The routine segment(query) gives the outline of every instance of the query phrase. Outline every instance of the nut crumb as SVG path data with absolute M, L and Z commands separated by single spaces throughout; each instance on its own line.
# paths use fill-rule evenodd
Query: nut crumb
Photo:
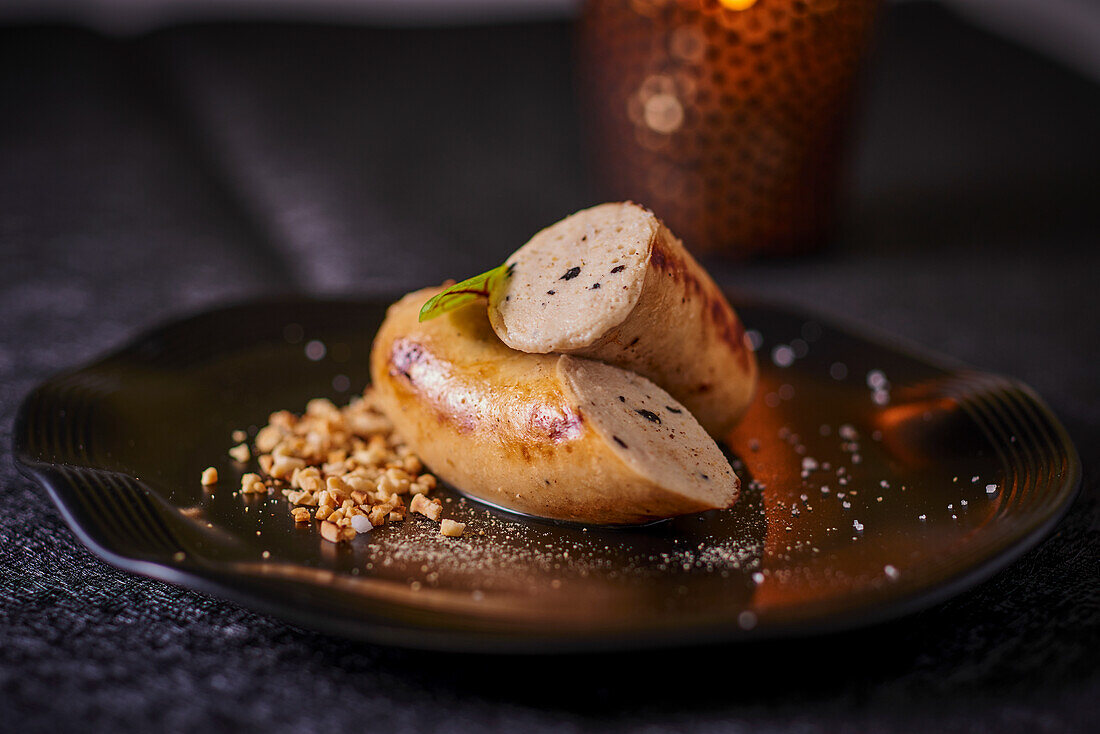
M 442 535 L 449 537 L 459 537 L 463 534 L 466 524 L 449 519 L 442 519 L 440 531 Z
M 341 529 L 334 523 L 326 520 L 321 523 L 320 530 L 322 537 L 329 542 L 338 543 L 342 538 L 342 534 Z
M 442 511 L 442 505 L 438 500 L 428 499 L 424 494 L 416 494 L 410 504 L 409 509 L 412 512 L 421 514 L 433 521 L 438 522 L 440 519 Z
M 235 444 L 228 453 L 237 463 L 246 463 L 255 455 L 260 472 L 242 475 L 240 493 L 246 495 L 276 493 L 286 498 L 286 507 L 295 523 L 306 525 L 317 519 L 321 538 L 332 543 L 345 542 L 374 528 L 404 522 L 409 512 L 416 512 L 439 524 L 443 508 L 441 501 L 428 497 L 438 486 L 438 481 L 393 430 L 392 424 L 377 407 L 370 389 L 343 408 L 326 399 L 310 400 L 301 416 L 284 410 L 273 412 L 248 445 L 248 432 L 237 428 L 230 435 Z M 465 523 L 444 519 L 440 532 L 449 538 L 463 535 Z M 210 467 L 201 474 L 204 486 L 218 483 L 217 469 Z
M 248 473 L 242 476 L 241 483 L 241 487 L 240 491 L 244 494 L 258 494 L 267 492 L 267 488 L 259 474 L 252 473 Z

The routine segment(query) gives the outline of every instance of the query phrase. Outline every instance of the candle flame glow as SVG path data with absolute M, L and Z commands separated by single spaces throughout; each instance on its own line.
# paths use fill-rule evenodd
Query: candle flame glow
M 740 11 L 745 10 L 751 7 L 755 4 L 756 0 L 720 0 L 720 4 L 724 7 L 731 10 Z

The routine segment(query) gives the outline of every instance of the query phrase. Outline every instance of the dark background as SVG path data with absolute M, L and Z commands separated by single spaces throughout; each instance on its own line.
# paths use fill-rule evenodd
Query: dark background
M 224 302 L 286 291 L 390 295 L 498 261 L 537 229 L 595 200 L 586 185 L 570 68 L 570 26 L 561 22 L 428 30 L 273 24 L 185 25 L 122 41 L 67 27 L 0 27 L 0 578 L 0 729 L 13 732 L 74 730 L 521 731 L 1090 731 L 1100 722 L 1100 564 L 1098 560 L 1100 396 L 1096 277 L 1100 276 L 1100 88 L 1086 79 L 970 26 L 935 6 L 915 3 L 889 9 L 869 69 L 840 234 L 826 253 L 804 259 L 710 264 L 723 284 L 891 334 L 1033 385 L 1065 423 L 1083 456 L 1083 491 L 1049 540 L 983 585 L 932 610 L 863 632 L 781 644 L 578 658 L 492 658 L 401 652 L 313 634 L 204 596 L 115 571 L 81 547 L 39 488 L 16 474 L 10 459 L 12 416 L 28 389 L 49 374 L 82 363 L 160 321 Z

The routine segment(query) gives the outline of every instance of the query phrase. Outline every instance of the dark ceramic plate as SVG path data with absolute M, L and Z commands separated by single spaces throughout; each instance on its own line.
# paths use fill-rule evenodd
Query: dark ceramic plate
M 1068 506 L 1078 485 L 1079 461 L 1062 427 L 1033 392 L 1012 380 L 953 366 L 771 306 L 744 304 L 739 308 L 759 345 L 762 379 L 756 404 L 728 443 L 745 488 L 736 507 L 634 529 L 580 528 L 516 517 L 446 491 L 446 515 L 468 522 L 466 537 L 447 540 L 423 517 L 376 530 L 338 548 L 291 522 L 282 498 L 245 499 L 232 493 L 242 472 L 226 455 L 232 429 L 262 426 L 273 409 L 302 410 L 307 399 L 324 395 L 342 403 L 366 386 L 369 343 L 384 313 L 383 303 L 295 300 L 229 307 L 165 326 L 95 364 L 50 380 L 27 397 L 17 421 L 15 454 L 23 471 L 44 485 L 78 536 L 97 554 L 123 569 L 208 592 L 312 628 L 377 642 L 439 649 L 537 651 L 639 648 L 817 633 L 861 626 L 929 606 L 981 581 L 1042 538 Z M 199 473 L 210 464 L 218 466 L 225 489 L 203 490 Z

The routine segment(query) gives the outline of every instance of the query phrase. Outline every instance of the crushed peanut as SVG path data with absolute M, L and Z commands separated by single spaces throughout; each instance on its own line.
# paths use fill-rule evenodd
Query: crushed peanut
M 357 533 L 353 528 L 347 527 L 340 527 L 333 523 L 326 520 L 321 523 L 320 530 L 321 534 L 324 539 L 334 543 L 354 538 Z
M 282 455 L 277 455 L 272 457 L 272 463 L 268 472 L 273 478 L 282 479 L 292 476 L 295 470 L 305 469 L 306 465 L 305 461 L 299 458 Z
M 241 487 L 240 491 L 245 494 L 258 494 L 267 492 L 267 488 L 259 474 L 251 473 L 246 473 L 241 480 Z
M 268 424 L 257 431 L 251 448 L 245 441 L 247 434 L 237 429 L 231 437 L 240 442 L 228 452 L 234 460 L 245 464 L 255 455 L 261 473 L 249 473 L 242 476 L 240 492 L 246 495 L 280 492 L 285 498 L 295 523 L 317 522 L 322 539 L 336 544 L 383 525 L 403 522 L 410 511 L 440 524 L 443 504 L 426 496 L 439 485 L 434 475 L 425 472 L 422 463 L 393 431 L 392 423 L 380 412 L 369 388 L 364 395 L 341 409 L 327 399 L 311 399 L 301 417 L 285 410 L 270 414 Z M 461 537 L 466 524 L 442 519 L 441 532 L 446 537 Z M 203 484 L 217 483 L 217 470 L 213 466 L 203 472 Z
M 461 537 L 465 528 L 465 523 L 457 522 L 450 519 L 442 519 L 440 531 L 442 535 L 449 537 Z
M 207 486 L 218 484 L 218 470 L 214 467 L 209 467 L 203 471 L 201 479 L 202 485 Z
M 414 496 L 409 508 L 411 512 L 422 514 L 432 520 L 438 522 L 440 519 L 442 511 L 442 505 L 438 500 L 428 499 L 424 494 L 418 494 Z

